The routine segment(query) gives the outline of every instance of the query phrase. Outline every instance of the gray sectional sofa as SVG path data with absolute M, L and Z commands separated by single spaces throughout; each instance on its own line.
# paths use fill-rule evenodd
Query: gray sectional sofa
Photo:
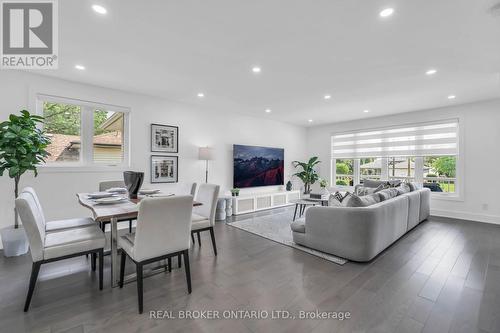
M 291 226 L 294 242 L 301 245 L 354 261 L 363 262 L 369 261 L 421 222 L 428 218 L 430 211 L 430 189 L 424 188 L 400 195 L 367 207 L 312 207 L 307 210 L 305 220 L 293 222 Z

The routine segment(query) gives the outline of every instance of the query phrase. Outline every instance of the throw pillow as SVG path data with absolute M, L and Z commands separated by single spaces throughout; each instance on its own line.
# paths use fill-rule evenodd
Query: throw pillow
M 393 198 L 397 196 L 398 196 L 398 190 L 395 188 L 387 188 L 389 189 L 385 189 L 378 192 L 378 194 L 380 197 L 381 201 L 385 201 Z
M 417 190 L 421 187 L 419 183 L 414 182 L 410 182 L 406 184 L 410 187 L 410 191 L 412 192 Z
M 407 193 L 411 191 L 409 186 L 407 184 L 403 183 L 402 184 L 394 188 L 398 191 L 398 195 L 403 195 L 401 194 Z
M 348 198 L 349 192 L 345 192 L 347 193 L 344 195 L 338 191 L 336 193 L 332 194 L 330 194 L 328 202 L 328 206 L 339 207 L 345 206 L 343 204 L 343 202 L 347 196 Z
M 367 207 L 377 203 L 380 202 L 380 196 L 376 193 L 374 194 L 362 196 L 359 196 L 352 194 L 346 204 L 346 207 Z
M 357 187 L 355 195 L 362 196 L 372 194 L 382 190 L 388 187 L 386 184 L 380 184 L 379 186 L 375 188 L 362 186 L 358 187 Z

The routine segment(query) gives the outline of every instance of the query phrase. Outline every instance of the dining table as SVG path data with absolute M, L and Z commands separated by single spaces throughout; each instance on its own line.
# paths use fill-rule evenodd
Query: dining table
M 98 203 L 93 199 L 89 197 L 89 193 L 77 193 L 78 202 L 84 207 L 89 209 L 92 212 L 95 222 L 110 222 L 111 227 L 110 234 L 111 277 L 111 286 L 116 288 L 119 284 L 118 231 L 118 221 L 127 220 L 137 219 L 138 214 L 139 202 L 149 196 L 143 196 L 139 195 L 137 199 L 128 199 L 128 198 L 117 203 L 109 204 L 104 204 Z M 131 274 L 125 278 L 125 282 L 130 282 L 135 280 L 135 274 Z M 159 273 L 162 268 L 155 268 L 150 271 L 148 275 Z M 193 200 L 193 206 L 200 206 L 203 204 Z M 170 195 L 163 195 L 160 193 L 154 196 L 159 197 L 172 196 Z

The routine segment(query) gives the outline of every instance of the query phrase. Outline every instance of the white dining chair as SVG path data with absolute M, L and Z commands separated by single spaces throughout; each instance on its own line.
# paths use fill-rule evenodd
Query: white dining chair
M 120 272 L 120 288 L 123 288 L 126 257 L 128 256 L 134 263 L 136 267 L 138 300 L 139 313 L 143 313 L 143 266 L 161 260 L 168 259 L 169 265 L 171 271 L 171 257 L 183 255 L 187 284 L 189 294 L 192 290 L 191 283 L 189 257 L 188 251 L 190 244 L 189 238 L 191 227 L 191 217 L 193 206 L 193 196 L 173 196 L 157 198 L 145 198 L 139 203 L 136 233 L 123 235 L 118 240 L 118 245 L 122 248 Z
M 39 199 L 34 189 L 30 187 L 26 187 L 21 190 L 21 193 L 27 193 L 32 196 L 33 200 L 37 207 L 40 212 L 44 227 L 46 232 L 55 232 L 68 229 L 84 227 L 91 226 L 95 226 L 96 222 L 91 218 L 75 218 L 59 220 L 50 221 L 46 221 L 44 215 L 43 209 Z
M 31 255 L 33 262 L 27 297 L 25 302 L 24 311 L 27 312 L 29 308 L 41 265 L 43 264 L 89 254 L 99 258 L 99 289 L 102 290 L 103 286 L 103 258 L 105 242 L 105 238 L 104 234 L 96 225 L 90 226 L 70 228 L 57 231 L 47 232 L 45 228 L 45 219 L 43 213 L 39 208 L 32 194 L 27 191 L 22 191 L 15 201 L 15 207 L 20 217 L 29 242 Z M 95 271 L 95 263 L 91 268 Z
M 193 183 L 188 182 L 184 183 L 177 183 L 175 188 L 174 193 L 176 195 L 190 195 L 194 197 L 196 192 L 197 183 Z
M 99 191 L 102 192 L 112 188 L 126 188 L 126 186 L 123 180 L 112 180 L 110 181 L 101 181 L 99 184 Z M 129 224 L 129 233 L 132 233 L 133 224 L 133 220 L 131 219 L 119 219 L 118 222 L 128 222 Z M 102 221 L 104 222 L 100 222 L 101 228 L 104 233 L 107 225 L 110 224 L 110 221 Z
M 195 201 L 200 202 L 202 205 L 193 208 L 192 221 L 192 228 L 191 237 L 194 244 L 194 234 L 197 234 L 198 242 L 199 246 L 201 246 L 201 242 L 200 233 L 204 231 L 210 231 L 214 254 L 217 256 L 217 250 L 214 231 L 216 206 L 220 189 L 220 185 L 208 184 L 200 184 Z

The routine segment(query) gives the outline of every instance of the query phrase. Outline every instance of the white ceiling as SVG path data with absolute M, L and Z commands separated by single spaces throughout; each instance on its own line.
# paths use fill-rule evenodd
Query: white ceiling
M 52 72 L 44 71 L 39 73 L 66 79 L 173 99 L 228 112 L 236 112 L 279 120 L 306 126 L 464 103 L 479 100 L 500 97 L 500 17 L 487 11 L 499 0 L 211 0 L 147 0 L 86 0 L 82 1 L 59 1 L 60 43 L 60 69 Z M 393 7 L 396 14 L 384 20 L 377 14 L 386 7 Z M 108 14 L 104 16 L 95 13 L 90 6 L 97 3 L 107 8 Z M 430 78 L 424 74 L 429 68 L 436 68 L 439 72 Z M 258 64 L 263 71 L 256 76 L 250 69 Z M 79 71 L 73 67 L 77 64 L 85 65 L 86 71 Z M 202 100 L 196 96 L 201 91 L 206 94 Z M 454 101 L 446 98 L 451 94 L 458 96 Z M 329 100 L 322 99 L 325 93 L 333 97 Z M 264 113 L 266 108 L 272 109 L 271 113 Z

